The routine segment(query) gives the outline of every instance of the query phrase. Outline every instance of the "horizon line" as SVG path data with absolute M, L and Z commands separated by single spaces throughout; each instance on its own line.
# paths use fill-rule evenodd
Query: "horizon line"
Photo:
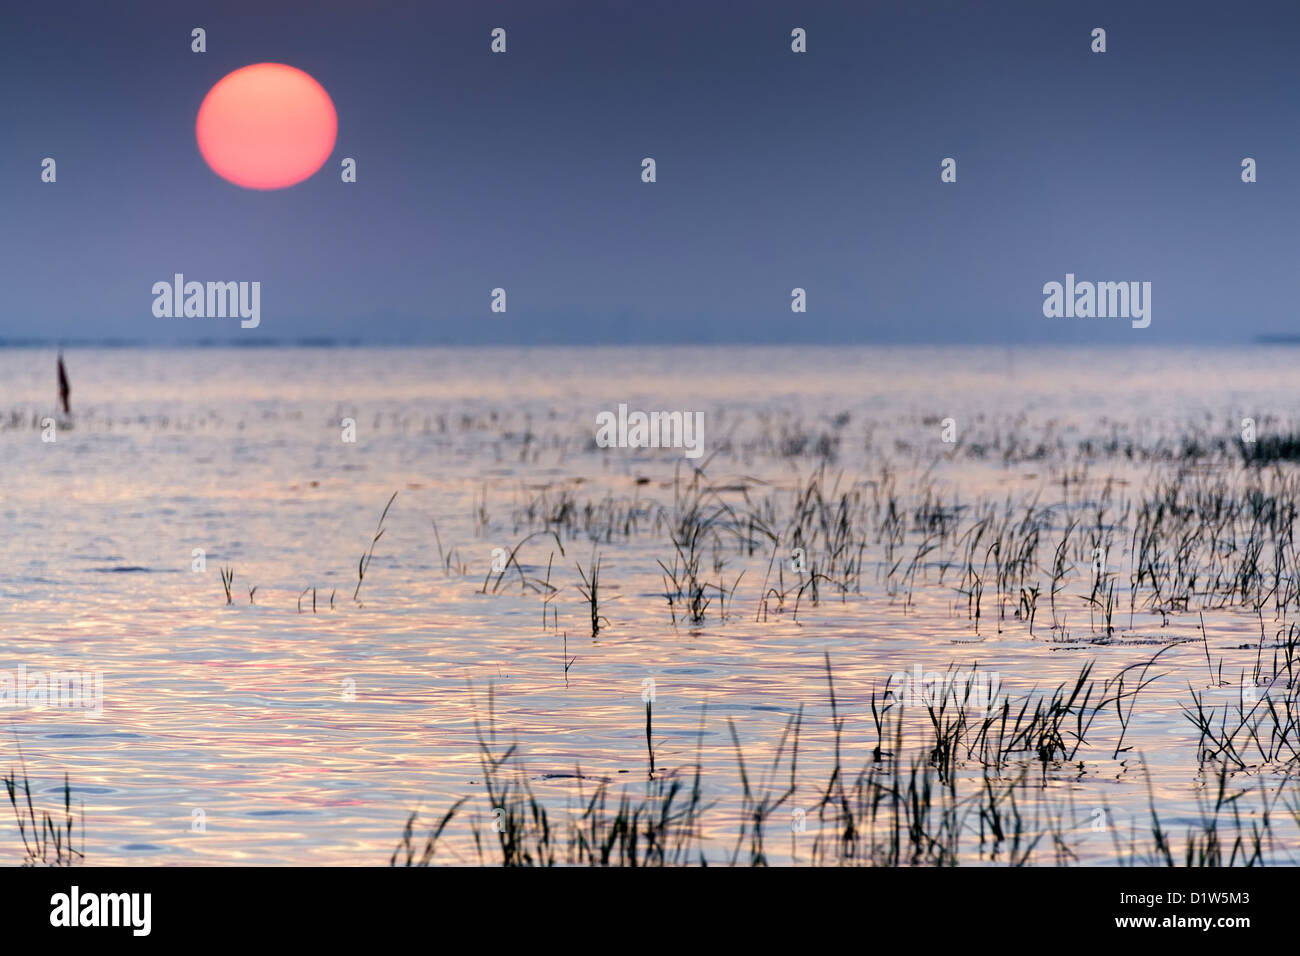
M 759 341 L 748 340 L 676 341 L 621 341 L 489 342 L 448 341 L 444 342 L 411 339 L 377 340 L 326 337 L 246 338 L 155 341 L 144 339 L 29 338 L 15 339 L 0 338 L 0 349 L 183 349 L 367 348 L 520 349 L 629 348 L 833 348 L 856 347 L 889 348 L 995 348 L 1018 349 L 1047 348 L 1122 348 L 1139 347 L 1238 348 L 1285 345 L 1300 346 L 1300 334 L 1259 334 L 1245 340 L 1229 342 L 1203 339 L 1179 341 L 1152 341 L 1144 337 L 1129 342 L 1107 341 L 1090 342 L 1041 340 L 1016 342 L 967 340 L 946 342 L 905 340 Z

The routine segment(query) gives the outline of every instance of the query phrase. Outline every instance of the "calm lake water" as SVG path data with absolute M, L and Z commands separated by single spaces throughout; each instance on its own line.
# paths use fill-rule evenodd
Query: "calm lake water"
M 1085 862 L 1114 862 L 1114 834 L 1148 827 L 1148 780 L 1163 824 L 1177 833 L 1198 819 L 1212 776 L 1199 771 L 1188 686 L 1224 706 L 1239 690 L 1210 681 L 1206 658 L 1235 680 L 1257 662 L 1262 619 L 1273 640 L 1275 612 L 1228 607 L 1184 613 L 1129 612 L 1130 530 L 1118 524 L 1106 537 L 1122 600 L 1109 634 L 1088 602 L 1088 554 L 1075 550 L 1056 629 L 1041 596 L 1034 632 L 988 591 L 978 633 L 957 573 L 923 561 L 908 588 L 889 585 L 887 566 L 918 551 L 913 528 L 891 555 L 880 540 L 866 548 L 858 587 L 762 604 L 781 561 L 784 588 L 793 580 L 788 539 L 747 550 L 730 529 L 704 549 L 703 576 L 735 592 L 712 600 L 701 625 L 671 618 L 660 562 L 672 566 L 671 524 L 693 464 L 704 467 L 709 501 L 739 514 L 771 501 L 774 526 L 786 527 L 794 490 L 822 464 L 825 490 L 877 492 L 887 480 L 908 507 L 934 493 L 973 509 L 981 502 L 1060 509 L 1052 529 L 1085 512 L 1109 477 L 1114 500 L 1140 495 L 1179 464 L 1124 450 L 1175 448 L 1186 434 L 1235 441 L 1247 416 L 1265 433 L 1295 429 L 1297 354 L 1293 349 L 717 349 L 232 349 L 68 351 L 73 416 L 56 416 L 54 354 L 36 350 L 0 350 L 0 672 L 102 674 L 102 715 L 36 701 L 7 707 L 3 765 L 23 760 L 41 806 L 60 806 L 65 772 L 83 806 L 87 864 L 385 864 L 410 811 L 438 816 L 458 797 L 474 795 L 447 831 L 438 861 L 474 861 L 471 825 L 489 826 L 475 733 L 493 688 L 495 734 L 513 742 L 535 793 L 562 815 L 579 793 L 575 771 L 636 795 L 647 776 L 643 691 L 654 680 L 654 749 L 660 769 L 703 761 L 705 849 L 723 854 L 734 843 L 742 804 L 729 720 L 754 768 L 769 766 L 787 720 L 803 706 L 797 791 L 769 823 L 773 860 L 802 859 L 834 753 L 824 660 L 829 655 L 853 770 L 875 743 L 869 700 L 892 673 L 980 667 L 1014 698 L 1050 690 L 1091 660 L 1103 679 L 1169 645 L 1134 712 L 1118 759 L 1119 720 L 1100 715 L 1075 760 L 1050 766 L 1043 791 L 1065 817 L 1076 856 Z M 692 463 L 677 449 L 596 448 L 595 417 L 622 404 L 634 410 L 704 412 L 704 457 Z M 498 589 L 483 586 L 497 547 L 508 553 L 565 499 L 575 510 L 560 539 L 538 534 L 518 550 L 522 573 L 558 587 L 548 602 L 510 567 Z M 598 555 L 603 624 L 596 638 L 578 584 Z M 396 495 L 355 602 L 358 562 L 392 493 Z M 1029 577 L 1048 590 L 1054 537 L 1040 544 Z M 0 863 L 21 861 L 16 826 L 3 818 Z M 1241 790 L 1281 779 L 1268 769 L 1233 776 Z M 791 833 L 791 809 L 807 809 L 808 834 Z M 228 607 L 219 568 L 235 570 Z

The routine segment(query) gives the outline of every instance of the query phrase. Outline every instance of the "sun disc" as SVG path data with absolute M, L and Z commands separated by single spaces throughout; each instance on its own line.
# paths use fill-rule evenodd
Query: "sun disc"
M 260 63 L 237 69 L 214 84 L 200 107 L 196 122 L 196 138 L 201 154 L 214 172 L 231 182 L 247 188 L 263 190 L 279 189 L 299 183 L 318 171 L 333 151 L 337 135 L 337 115 L 332 101 L 325 89 L 309 74 L 283 63 Z

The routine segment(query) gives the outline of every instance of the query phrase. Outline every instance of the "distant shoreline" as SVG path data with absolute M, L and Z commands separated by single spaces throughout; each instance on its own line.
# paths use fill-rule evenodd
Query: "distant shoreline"
M 371 341 L 322 337 L 294 338 L 237 337 L 224 340 L 169 341 L 161 342 L 125 339 L 0 339 L 0 350 L 42 350 L 91 349 L 114 350 L 287 349 L 302 348 L 327 349 L 640 349 L 684 348 L 703 349 L 737 348 L 752 349 L 840 349 L 847 348 L 959 350 L 964 349 L 1023 351 L 1050 349 L 1239 349 L 1269 346 L 1300 346 L 1300 334 L 1257 335 L 1250 340 L 1228 343 L 1196 342 L 1117 342 L 1037 341 L 1016 343 L 972 342 L 847 341 L 841 342 L 773 341 L 699 342 L 632 341 L 622 342 L 597 341 L 585 342 L 501 342 Z

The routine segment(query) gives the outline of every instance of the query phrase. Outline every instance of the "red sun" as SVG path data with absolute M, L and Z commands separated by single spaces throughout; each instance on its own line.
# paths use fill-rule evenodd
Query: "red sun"
M 196 121 L 196 138 L 201 154 L 216 174 L 245 188 L 265 190 L 284 188 L 299 183 L 317 172 L 333 151 L 337 134 L 337 114 L 327 91 L 312 77 L 299 69 L 278 63 L 258 63 L 231 72 L 214 85 L 201 104 Z

